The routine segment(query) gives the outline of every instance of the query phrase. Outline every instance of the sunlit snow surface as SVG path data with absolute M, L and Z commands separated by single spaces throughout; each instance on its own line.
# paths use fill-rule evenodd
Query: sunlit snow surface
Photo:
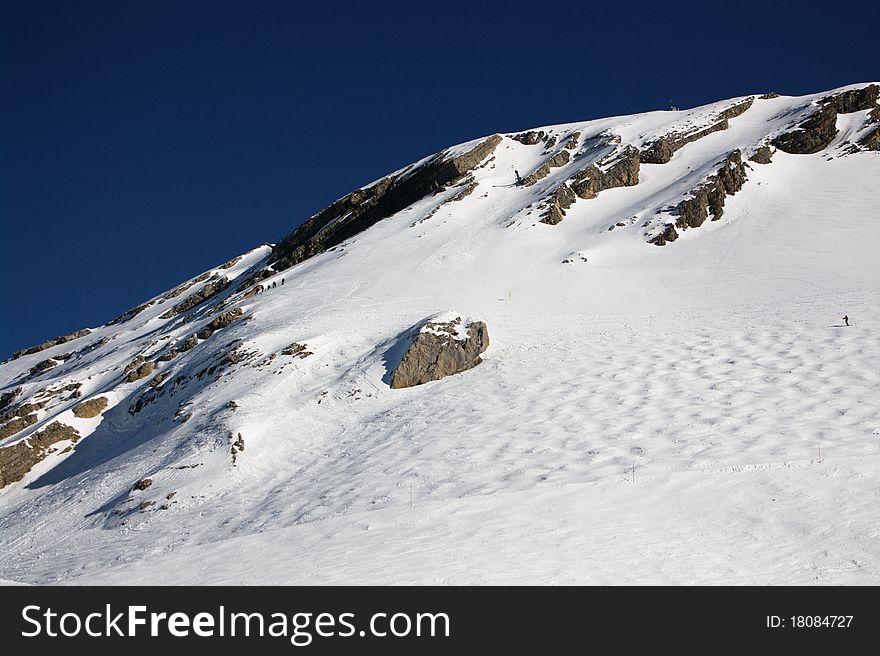
M 864 129 L 866 111 L 838 117 L 838 141 L 816 155 L 775 154 L 770 165 L 751 164 L 744 188 L 726 199 L 724 214 L 661 248 L 646 244 L 643 224 L 687 194 L 735 147 L 747 157 L 761 142 L 809 113 L 801 108 L 814 97 L 760 100 L 723 130 L 683 147 L 667 165 L 642 165 L 638 186 L 607 190 L 574 204 L 558 226 L 540 225 L 537 203 L 587 160 L 577 158 L 530 188 L 510 187 L 514 168 L 526 176 L 547 157 L 542 148 L 503 139 L 492 162 L 474 172 L 479 187 L 462 201 L 448 202 L 456 188 L 422 200 L 337 248 L 276 275 L 277 287 L 239 303 L 246 316 L 159 368 L 168 378 L 191 377 L 132 417 L 128 411 L 150 380 L 122 383 L 122 368 L 139 354 L 152 355 L 193 333 L 271 249 L 260 247 L 220 274 L 236 279 L 224 293 L 194 311 L 193 322 L 159 316 L 204 283 L 119 325 L 97 328 L 90 336 L 0 365 L 0 390 L 24 386 L 24 397 L 50 385 L 82 381 L 84 397 L 40 413 L 39 423 L 3 442 L 4 447 L 58 420 L 85 435 L 69 454 L 52 454 L 21 481 L 0 490 L 0 581 L 134 584 L 253 583 L 807 583 L 877 584 L 880 579 L 880 266 L 880 153 L 844 153 Z M 491 344 L 478 368 L 423 386 L 392 391 L 386 382 L 403 334 L 432 316 L 447 312 L 487 323 Z M 561 137 L 580 130 L 583 141 L 607 130 L 638 146 L 682 124 L 701 125 L 736 100 L 681 112 L 658 112 L 551 128 Z M 36 362 L 106 338 L 106 345 L 22 384 L 20 379 Z M 227 353 L 235 340 L 253 359 L 199 379 L 193 376 Z M 76 419 L 71 410 L 79 401 L 105 395 L 112 406 L 100 418 Z M 296 341 L 314 354 L 304 358 L 274 354 Z M 240 433 L 246 444 L 233 466 L 229 440 Z M 149 489 L 131 492 L 134 482 L 152 477 Z

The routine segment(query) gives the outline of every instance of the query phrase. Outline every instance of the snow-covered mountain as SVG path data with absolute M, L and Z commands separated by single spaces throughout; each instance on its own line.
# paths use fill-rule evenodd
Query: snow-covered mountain
M 877 508 L 880 504 L 880 266 L 880 110 L 877 84 L 860 84 L 803 97 L 750 95 L 683 111 L 660 111 L 488 136 L 448 149 L 358 189 L 311 218 L 275 245 L 261 245 L 101 325 L 17 353 L 0 365 L 0 578 L 25 582 L 230 583 L 574 583 L 635 582 L 876 583 L 880 578 Z M 407 377 L 395 370 L 406 357 Z

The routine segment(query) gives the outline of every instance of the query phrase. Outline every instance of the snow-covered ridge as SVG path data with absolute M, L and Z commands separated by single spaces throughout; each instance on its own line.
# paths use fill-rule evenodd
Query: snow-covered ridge
M 863 510 L 875 501 L 879 382 L 872 364 L 880 353 L 877 266 L 880 159 L 874 145 L 880 117 L 867 83 L 801 97 L 744 96 L 689 110 L 652 112 L 487 136 L 444 150 L 348 194 L 273 246 L 263 245 L 158 295 L 109 322 L 0 363 L 0 578 L 33 582 L 93 576 L 114 562 L 119 580 L 135 583 L 134 562 L 161 579 L 164 559 L 174 551 L 175 572 L 192 565 L 202 550 L 233 554 L 240 539 L 255 558 L 225 558 L 224 571 L 191 575 L 202 582 L 249 580 L 269 546 L 272 532 L 291 537 L 317 565 L 300 580 L 330 580 L 330 571 L 351 572 L 351 580 L 375 580 L 368 551 L 382 538 L 410 540 L 395 556 L 401 582 L 444 576 L 436 567 L 445 543 L 470 555 L 449 566 L 448 581 L 472 581 L 482 571 L 515 571 L 528 560 L 517 581 L 590 581 L 581 557 L 588 513 L 622 500 L 632 520 L 653 510 L 622 489 L 634 471 L 650 497 L 682 503 L 681 517 L 709 517 L 715 526 L 727 525 L 721 508 L 705 514 L 701 500 L 735 488 L 734 477 L 752 486 L 733 495 L 801 525 L 797 513 L 810 505 L 802 490 L 832 490 L 843 500 L 845 521 L 870 533 Z M 481 366 L 420 386 L 392 390 L 388 380 L 401 340 L 415 326 L 463 341 L 472 320 L 485 321 L 493 341 Z M 832 556 L 817 556 L 826 581 L 877 580 L 877 555 L 855 532 L 836 541 L 837 552 L 860 564 L 833 569 Z M 677 566 L 646 546 L 666 540 L 660 521 L 646 523 L 642 557 L 670 575 L 687 578 L 688 557 Z M 527 522 L 552 530 L 556 516 L 561 543 L 529 553 Z M 742 513 L 734 523 L 742 546 L 765 534 Z M 811 581 L 807 557 L 793 575 L 762 570 L 765 580 Z M 708 527 L 695 519 L 675 529 L 682 540 L 706 534 Z M 805 155 L 783 150 L 792 141 L 821 149 Z M 772 536 L 805 546 L 811 525 L 801 534 Z M 401 526 L 411 509 L 430 524 Z M 503 534 L 519 535 L 519 545 L 499 547 Z M 650 147 L 664 163 L 642 161 Z

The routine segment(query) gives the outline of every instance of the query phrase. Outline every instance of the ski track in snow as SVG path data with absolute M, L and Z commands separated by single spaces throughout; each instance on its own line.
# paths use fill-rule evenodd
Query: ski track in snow
M 70 407 L 23 432 L 24 436 L 59 419 L 86 434 L 71 453 L 42 462 L 22 481 L 0 491 L 0 582 L 149 584 L 476 583 L 878 584 L 880 569 L 877 510 L 880 499 L 880 274 L 877 267 L 880 158 L 874 154 L 797 156 L 776 152 L 770 165 L 751 165 L 745 187 L 725 202 L 724 215 L 662 248 L 646 245 L 638 223 L 608 233 L 607 226 L 680 198 L 726 154 L 794 121 L 788 112 L 804 100 L 785 98 L 756 103 L 725 130 L 683 147 L 667 165 L 643 165 L 639 184 L 575 202 L 559 226 L 540 225 L 527 207 L 568 172 L 556 170 L 533 188 L 502 187 L 515 165 L 524 176 L 546 158 L 541 148 L 504 140 L 492 164 L 476 171 L 479 188 L 460 202 L 430 196 L 333 250 L 276 275 L 278 286 L 239 304 L 252 319 L 234 323 L 160 370 L 192 376 L 236 340 L 259 356 L 251 363 L 159 399 L 133 418 L 128 412 L 138 384 L 119 384 L 120 369 L 148 346 L 150 354 L 192 333 L 201 324 L 158 317 L 204 283 L 119 325 L 99 328 L 87 338 L 4 364 L 2 386 L 11 388 L 34 363 L 108 336 L 108 344 L 29 383 L 28 393 L 52 381 L 83 380 L 84 398 L 106 394 L 112 403 L 101 419 L 74 419 Z M 392 390 L 382 381 L 399 334 L 444 310 L 487 322 L 491 344 L 480 367 L 416 388 Z M 687 112 L 665 112 L 591 122 L 590 130 L 613 128 L 636 143 L 685 119 L 698 124 L 731 101 Z M 265 261 L 269 248 L 260 247 L 220 274 L 234 278 Z M 267 357 L 296 340 L 315 353 L 307 358 Z M 858 122 L 849 115 L 840 117 L 838 143 L 857 132 Z M 241 433 L 247 446 L 232 466 L 228 436 Z M 184 424 L 172 420 L 181 400 L 195 414 Z M 148 475 L 155 482 L 144 491 L 130 492 L 133 483 Z M 561 264 L 566 255 L 580 250 L 589 261 Z

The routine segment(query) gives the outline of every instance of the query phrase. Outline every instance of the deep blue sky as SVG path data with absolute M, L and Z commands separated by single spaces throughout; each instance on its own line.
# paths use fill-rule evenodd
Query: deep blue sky
M 265 241 L 276 241 L 310 215 L 355 188 L 443 147 L 490 133 L 667 107 L 670 99 L 683 108 L 750 92 L 805 93 L 880 77 L 876 5 L 865 3 L 814 10 L 808 4 L 711 0 L 701 3 L 508 1 L 487 3 L 212 1 L 58 2 L 0 0 L 0 276 L 0 355 L 82 327 L 99 325 L 160 291 Z

